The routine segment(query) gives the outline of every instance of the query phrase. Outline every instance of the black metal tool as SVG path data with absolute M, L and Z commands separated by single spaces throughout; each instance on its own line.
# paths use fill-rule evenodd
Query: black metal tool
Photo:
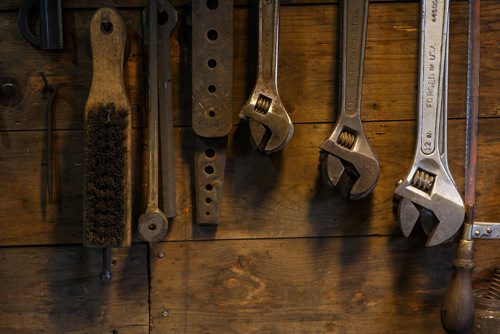
M 46 120 L 47 124 L 47 191 L 49 203 L 53 203 L 53 144 L 52 127 L 53 105 L 57 93 L 57 89 L 55 85 L 49 83 L 45 73 L 41 71 L 41 76 L 43 80 L 45 85 L 44 90 L 47 94 Z
M 21 33 L 26 40 L 33 45 L 45 50 L 59 50 L 63 49 L 63 36 L 61 0 L 23 0 L 21 4 L 19 16 L 19 24 Z M 30 24 L 34 17 L 31 15 L 37 15 L 38 13 L 40 20 L 39 24 L 40 28 L 38 32 L 34 32 Z

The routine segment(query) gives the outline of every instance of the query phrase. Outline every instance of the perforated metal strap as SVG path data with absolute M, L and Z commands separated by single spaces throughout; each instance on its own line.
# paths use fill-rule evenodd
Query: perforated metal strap
M 233 58 L 233 1 L 223 1 L 211 0 L 205 1 L 197 0 L 192 2 L 192 95 L 193 99 L 192 112 L 193 129 L 199 136 L 212 138 L 227 136 L 232 128 L 232 102 Z
M 199 136 L 196 140 L 194 155 L 195 170 L 196 223 L 201 224 L 218 224 L 220 220 L 220 210 L 226 153 L 227 137 L 231 130 L 232 124 L 233 39 L 233 1 L 199 0 L 192 3 L 192 118 L 192 125 L 195 133 Z
M 197 137 L 195 147 L 195 181 L 196 203 L 196 222 L 203 225 L 212 224 L 218 224 L 220 220 L 221 202 L 226 155 L 227 137 L 215 138 L 217 139 Z

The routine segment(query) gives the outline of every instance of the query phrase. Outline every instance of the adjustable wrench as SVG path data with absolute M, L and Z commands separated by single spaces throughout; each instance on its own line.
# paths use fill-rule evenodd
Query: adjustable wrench
M 341 98 L 340 111 L 336 126 L 330 137 L 325 140 L 321 146 L 321 162 L 323 178 L 330 186 L 335 187 L 346 197 L 356 200 L 369 195 L 374 188 L 378 180 L 380 167 L 378 159 L 371 147 L 364 133 L 360 115 L 363 72 L 364 53 L 368 16 L 368 0 L 345 0 L 343 4 L 342 33 L 342 55 Z
M 277 76 L 279 40 L 279 0 L 259 0 L 259 43 L 258 70 L 257 81 L 252 94 L 240 112 L 240 118 L 249 120 L 251 135 L 257 147 L 261 151 L 269 154 L 280 150 L 284 148 L 291 138 L 293 134 L 293 125 L 286 110 L 282 103 L 278 93 Z
M 409 236 L 419 218 L 432 216 L 432 220 L 437 222 L 430 232 L 427 246 L 439 245 L 454 236 L 463 223 L 465 211 L 463 202 L 449 171 L 447 162 L 446 113 L 446 92 L 447 64 L 449 20 L 449 0 L 440 1 L 426 0 L 422 2 L 420 70 L 418 102 L 418 130 L 416 150 L 413 163 L 407 177 L 397 185 L 394 194 L 400 199 L 398 211 L 398 220 L 404 236 Z
M 455 184 L 453 177 L 449 168 L 447 156 L 447 146 L 444 138 L 447 138 L 447 123 L 448 89 L 448 70 L 447 72 L 449 55 L 449 21 L 448 19 L 446 30 L 445 52 L 443 80 L 442 97 L 442 106 L 439 129 L 440 136 L 439 139 L 439 144 L 441 156 L 441 160 L 443 164 L 444 169 L 447 173 L 451 181 Z M 420 221 L 424 232 L 425 232 L 428 237 L 432 232 L 438 222 L 434 214 L 428 210 L 422 209 L 420 212 Z

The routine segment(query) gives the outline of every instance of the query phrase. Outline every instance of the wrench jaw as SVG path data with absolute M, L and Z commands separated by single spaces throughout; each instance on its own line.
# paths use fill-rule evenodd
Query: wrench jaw
M 420 212 L 418 208 L 411 201 L 406 198 L 401 198 L 399 201 L 398 210 L 398 214 L 399 224 L 402 232 L 404 236 L 408 238 L 413 230 L 420 216 Z
M 244 119 L 249 121 L 251 136 L 259 151 L 269 154 L 273 153 L 282 149 L 288 144 L 293 134 L 294 129 L 290 118 L 277 93 L 275 92 L 270 93 L 265 91 L 255 90 L 252 95 L 240 112 L 240 118 Z
M 352 200 L 360 199 L 369 195 L 375 187 L 379 178 L 380 166 L 378 159 L 368 142 L 362 130 L 358 131 L 345 130 L 345 127 L 337 125 L 331 137 L 326 140 L 320 147 L 322 151 L 321 167 L 323 172 L 323 178 L 327 184 L 338 189 L 342 195 Z M 352 145 L 346 145 L 346 136 L 353 136 L 349 141 Z
M 406 179 L 396 187 L 394 194 L 399 198 L 398 215 L 398 222 L 403 233 L 407 238 L 411 233 L 418 220 L 422 224 L 433 220 L 437 222 L 428 234 L 427 247 L 435 246 L 444 243 L 449 240 L 455 235 L 462 225 L 464 219 L 465 213 L 464 205 L 461 197 L 453 182 L 444 170 L 435 170 L 435 178 L 431 187 L 426 191 L 420 189 L 416 187 L 415 178 L 415 174 L 421 170 L 430 170 L 414 167 Z
M 350 196 L 350 191 L 359 175 L 354 168 L 345 161 L 343 161 L 336 156 L 332 155 L 325 151 L 321 151 L 321 167 L 323 180 L 332 188 L 336 188 L 344 197 L 349 198 Z

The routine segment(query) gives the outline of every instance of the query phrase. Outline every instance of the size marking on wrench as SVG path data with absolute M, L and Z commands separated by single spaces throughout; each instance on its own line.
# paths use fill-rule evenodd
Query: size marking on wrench
M 444 62 L 444 53 L 443 34 L 447 33 L 445 25 L 445 6 L 445 1 L 432 1 L 431 7 L 424 6 L 422 13 L 426 20 L 425 29 L 429 31 L 443 31 L 441 35 L 432 33 L 424 35 L 424 42 L 421 46 L 421 58 L 423 70 L 423 74 L 420 78 L 420 84 L 421 90 L 420 99 L 420 103 L 422 111 L 419 115 L 420 137 L 421 143 L 420 145 L 422 153 L 426 155 L 434 153 L 436 143 L 436 134 L 440 120 L 438 110 L 441 106 L 442 86 L 443 81 L 438 79 L 443 78 Z
M 352 199 L 359 199 L 370 194 L 378 181 L 379 173 L 379 162 L 364 133 L 360 115 L 363 71 L 364 54 L 368 16 L 368 0 L 345 0 L 343 4 L 342 37 L 342 47 L 341 51 L 342 57 L 341 97 L 340 110 L 336 126 L 329 138 L 325 140 L 321 146 L 321 163 L 323 178 L 327 184 L 338 189 L 346 197 Z
M 259 0 L 259 42 L 258 71 L 256 84 L 252 93 L 246 104 L 242 108 L 240 112 L 240 118 L 244 119 L 249 121 L 251 136 L 258 149 L 263 152 L 269 154 L 281 150 L 287 145 L 293 134 L 293 125 L 286 110 L 282 103 L 278 92 L 277 75 L 279 40 L 279 0 Z
M 419 218 L 424 225 L 428 225 L 429 220 L 434 222 L 429 229 L 427 246 L 433 246 L 445 242 L 454 236 L 462 224 L 465 212 L 463 202 L 448 168 L 446 145 L 446 108 L 448 51 L 449 17 L 449 0 L 441 1 L 426 0 L 422 2 L 420 69 L 418 107 L 418 128 L 417 145 L 413 163 L 407 177 L 398 184 L 394 193 L 399 200 L 398 219 L 402 231 L 405 236 L 409 236 Z

